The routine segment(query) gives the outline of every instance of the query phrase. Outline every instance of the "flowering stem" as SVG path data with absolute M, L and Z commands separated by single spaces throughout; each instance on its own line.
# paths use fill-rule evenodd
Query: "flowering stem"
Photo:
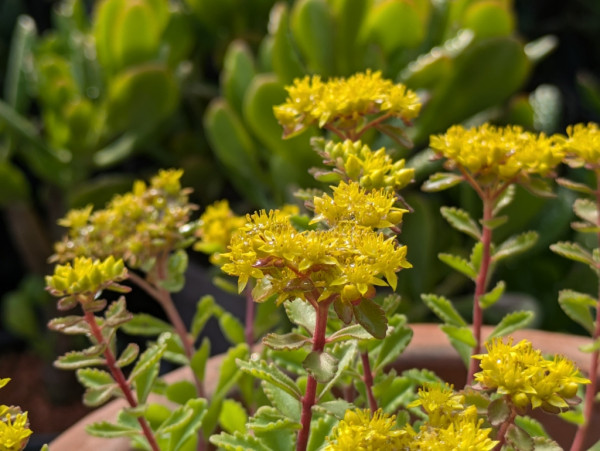
M 116 364 L 116 360 L 109 346 L 104 337 L 100 328 L 96 322 L 96 316 L 91 312 L 86 310 L 84 317 L 95 339 L 99 344 L 103 344 L 105 348 L 104 353 L 106 364 L 130 406 L 134 408 L 138 405 L 130 387 L 121 369 Z M 143 416 L 139 416 L 137 420 L 141 427 L 143 432 L 151 447 L 155 451 L 161 451 L 152 432 L 152 431 L 146 420 Z
M 363 351 L 365 352 L 361 352 L 361 358 L 363 365 L 363 373 L 364 371 L 363 379 L 365 386 L 370 409 L 373 414 L 378 410 L 377 402 L 372 391 L 373 381 L 373 376 L 369 360 L 368 351 Z
M 494 449 L 494 451 L 500 451 L 505 443 L 506 441 L 506 434 L 510 425 L 512 425 L 517 415 L 516 409 L 511 405 L 511 412 L 507 420 L 501 425 L 496 438 L 499 442 Z
M 255 304 L 252 295 L 252 291 L 249 285 L 245 289 L 246 305 L 245 328 L 245 337 L 247 345 L 251 349 L 254 343 L 254 322 Z
M 485 292 L 491 260 L 491 255 L 492 229 L 485 224 L 493 218 L 493 199 L 490 195 L 482 197 L 483 205 L 483 226 L 481 239 L 482 247 L 482 257 L 478 275 L 476 280 L 476 284 L 473 305 L 473 333 L 475 340 L 475 345 L 471 355 L 479 354 L 481 350 L 481 332 L 483 320 L 483 311 L 480 304 L 479 299 Z M 470 361 L 466 385 L 468 385 L 472 382 L 474 374 L 478 367 L 478 361 L 472 358 Z
M 589 374 L 590 384 L 586 386 L 583 413 L 584 417 L 584 421 L 579 427 L 575 436 L 571 447 L 571 451 L 579 451 L 583 449 L 585 440 L 590 423 L 593 411 L 593 407 L 597 388 L 597 384 L 600 350 L 595 350 L 591 355 L 590 369 Z M 600 338 L 600 281 L 599 279 L 598 298 L 596 308 L 596 315 L 594 332 L 592 337 L 593 343 Z M 596 193 L 596 207 L 600 212 L 600 171 L 596 171 L 597 182 Z M 599 248 L 600 246 L 600 231 L 597 236 Z M 600 228 L 600 215 L 598 215 L 597 224 Z
M 309 373 L 307 382 L 305 395 L 301 399 L 302 408 L 301 413 L 301 430 L 299 431 L 296 450 L 299 451 L 305 451 L 307 447 L 312 416 L 312 408 L 315 403 L 316 397 L 317 382 L 313 375 Z M 312 302 L 316 312 L 316 322 L 313 337 L 313 342 L 312 351 L 319 353 L 323 351 L 326 341 L 326 329 L 329 306 L 331 303 L 331 299 L 319 302 Z

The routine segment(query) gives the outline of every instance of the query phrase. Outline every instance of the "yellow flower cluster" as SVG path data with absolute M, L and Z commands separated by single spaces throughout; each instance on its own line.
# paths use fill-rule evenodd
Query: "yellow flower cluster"
M 87 294 L 94 295 L 104 289 L 114 287 L 120 287 L 116 283 L 127 278 L 127 270 L 122 259 L 116 260 L 110 256 L 102 261 L 84 257 L 76 257 L 73 262 L 62 265 L 56 265 L 52 276 L 46 276 L 46 284 L 50 292 L 56 296 L 76 296 L 82 294 Z
M 359 226 L 374 228 L 381 228 L 392 227 L 401 222 L 404 214 L 408 211 L 393 206 L 396 200 L 393 193 L 377 190 L 367 191 L 354 182 L 347 183 L 342 182 L 336 187 L 332 187 L 333 197 L 325 194 L 321 197 L 317 196 L 314 199 L 314 208 L 315 216 L 311 223 L 324 221 L 330 226 L 334 226 L 344 222 L 353 221 Z
M 346 410 L 344 417 L 333 430 L 331 436 L 327 438 L 329 444 L 323 449 L 326 451 L 366 451 L 399 450 L 406 449 L 405 431 L 397 429 L 394 415 L 390 415 L 383 413 L 381 408 L 372 415 L 368 409 L 364 410 Z
M 81 256 L 103 259 L 111 255 L 121 258 L 134 268 L 144 264 L 152 264 L 157 256 L 193 244 L 195 225 L 190 220 L 191 213 L 196 207 L 188 202 L 189 190 L 181 188 L 180 179 L 183 173 L 181 170 L 162 170 L 152 179 L 148 187 L 143 181 L 136 181 L 131 192 L 115 197 L 105 208 L 92 213 L 92 206 L 70 212 L 58 223 L 69 229 L 67 236 L 55 245 L 54 261 L 65 262 Z
M 473 450 L 490 451 L 499 443 L 489 437 L 493 429 L 483 427 L 484 420 L 479 418 L 475 406 L 464 406 L 464 396 L 454 392 L 452 386 L 439 384 L 433 384 L 419 390 L 418 399 L 407 407 L 413 407 L 421 405 L 428 415 L 428 420 L 420 427 L 419 431 L 414 431 L 409 425 L 404 428 L 409 438 L 409 446 L 404 449 L 441 451 L 446 450 Z
M 543 134 L 535 134 L 524 130 L 519 126 L 496 127 L 489 124 L 484 124 L 478 127 L 466 129 L 459 125 L 451 126 L 445 134 L 432 136 L 430 140 L 430 146 L 439 156 L 448 159 L 446 166 L 450 169 L 457 168 L 466 170 L 481 183 L 490 184 L 500 181 L 516 181 L 520 178 L 526 178 L 530 175 L 536 174 L 544 176 L 551 172 L 562 160 L 564 153 L 562 144 L 563 139 L 556 135 L 549 137 Z
M 400 118 L 407 121 L 416 117 L 422 106 L 417 95 L 402 84 L 395 84 L 390 80 L 383 79 L 380 72 L 368 72 L 358 73 L 346 79 L 336 78 L 323 82 L 318 75 L 296 79 L 292 85 L 287 87 L 288 97 L 284 104 L 274 107 L 275 116 L 284 129 L 284 136 L 291 136 L 301 132 L 309 126 L 316 123 L 321 128 L 329 124 L 340 130 L 353 130 L 364 121 L 367 116 L 380 115 Z
M 22 413 L 19 408 L 0 405 L 0 451 L 19 451 L 25 448 L 32 433 L 29 424 L 27 412 Z M 4 387 L 10 380 L 9 378 L 4 378 L 0 380 L 0 388 Z
M 515 406 L 521 409 L 531 408 L 541 408 L 547 411 L 555 413 L 569 407 L 567 400 L 576 397 L 578 385 L 590 383 L 588 379 L 579 376 L 578 371 L 573 362 L 561 356 L 557 356 L 552 360 L 546 360 L 540 350 L 534 349 L 530 341 L 524 340 L 513 346 L 510 338 L 506 344 L 502 339 L 498 338 L 486 344 L 487 354 L 476 355 L 472 357 L 480 360 L 481 372 L 475 374 L 475 380 L 485 389 L 493 389 L 498 393 L 509 397 Z
M 592 123 L 586 124 L 578 124 L 567 127 L 567 138 L 564 143 L 566 152 L 566 162 L 572 166 L 576 167 L 585 165 L 585 166 L 595 170 L 600 169 L 600 129 L 598 124 Z
M 392 191 L 399 191 L 414 180 L 414 169 L 405 167 L 405 159 L 394 162 L 383 147 L 375 151 L 371 150 L 369 146 L 359 141 L 346 140 L 337 144 L 329 140 L 325 145 L 322 154 L 325 163 L 334 166 L 351 180 L 357 181 L 362 187 L 368 190 L 377 189 L 384 189 Z
M 406 246 L 399 246 L 394 239 L 388 238 L 363 224 L 383 226 L 401 219 L 402 211 L 397 211 L 390 202 L 364 201 L 375 197 L 358 188 L 357 184 L 351 184 L 339 189 L 354 193 L 353 203 L 341 195 L 344 206 L 336 205 L 338 199 L 335 194 L 329 210 L 336 213 L 330 216 L 317 209 L 317 215 L 322 215 L 333 227 L 326 229 L 296 231 L 289 219 L 289 214 L 278 210 L 267 212 L 263 211 L 247 216 L 247 223 L 233 235 L 228 253 L 223 255 L 230 260 L 221 268 L 227 273 L 238 277 L 238 287 L 241 292 L 250 278 L 259 279 L 269 295 L 278 294 L 278 303 L 297 296 L 305 300 L 308 292 L 313 298 L 317 292 L 319 301 L 339 294 L 344 302 L 359 302 L 361 298 L 374 294 L 374 285 L 387 285 L 381 278 L 386 277 L 387 283 L 395 289 L 397 279 L 396 272 L 412 266 L 406 261 Z M 387 199 L 383 193 L 375 193 L 383 199 Z M 315 197 L 315 204 L 321 203 Z M 351 210 L 352 203 L 355 209 Z

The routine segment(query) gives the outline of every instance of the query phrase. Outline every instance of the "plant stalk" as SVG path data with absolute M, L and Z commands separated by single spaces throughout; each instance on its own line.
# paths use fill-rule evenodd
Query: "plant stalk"
M 478 299 L 485 293 L 490 268 L 491 256 L 492 229 L 486 226 L 486 221 L 493 219 L 493 202 L 490 195 L 482 198 L 483 204 L 483 220 L 481 242 L 483 247 L 482 252 L 482 257 L 479 272 L 477 277 L 473 305 L 473 322 L 472 327 L 475 340 L 475 345 L 471 355 L 475 355 L 481 353 L 481 332 L 483 321 L 483 310 Z M 473 380 L 473 376 L 478 368 L 478 361 L 474 359 L 470 359 L 469 367 L 466 384 L 469 385 Z
M 136 408 L 138 404 L 126 379 L 121 369 L 117 366 L 115 357 L 110 349 L 109 343 L 107 343 L 102 333 L 100 328 L 96 322 L 96 317 L 92 312 L 86 311 L 84 317 L 89 326 L 92 333 L 97 342 L 105 345 L 104 355 L 108 369 L 115 379 L 130 406 Z M 144 417 L 140 415 L 137 420 L 141 427 L 143 432 L 151 447 L 155 451 L 161 451 L 154 435 L 149 425 Z
M 598 370 L 599 364 L 600 351 L 596 350 L 591 354 L 590 369 L 589 374 L 590 384 L 586 386 L 583 411 L 584 421 L 578 428 L 571 447 L 571 451 L 579 451 L 583 449 L 585 441 L 591 420 L 597 387 Z M 595 341 L 600 338 L 600 280 L 599 278 L 598 296 L 596 310 L 595 326 L 592 340 Z M 600 171 L 596 171 L 596 209 L 600 212 Z M 597 235 L 598 245 L 600 248 L 600 231 Z M 600 228 L 600 213 L 597 218 L 597 224 Z
M 245 326 L 245 337 L 247 345 L 251 350 L 254 343 L 254 326 L 255 304 L 252 295 L 252 291 L 249 285 L 245 290 L 246 305 Z
M 494 449 L 494 451 L 500 451 L 506 442 L 506 434 L 509 427 L 513 424 L 515 419 L 517 415 L 517 412 L 515 408 L 511 406 L 511 412 L 508 419 L 501 425 L 496 438 L 499 442 Z
M 310 426 L 312 417 L 312 408 L 316 401 L 316 396 L 317 382 L 313 375 L 309 374 L 308 377 L 305 395 L 301 399 L 302 410 L 301 411 L 301 429 L 298 434 L 296 451 L 306 451 L 307 447 L 310 430 Z M 324 349 L 326 341 L 326 329 L 330 299 L 325 301 L 312 303 L 316 311 L 316 322 L 313 337 L 313 342 L 312 351 L 321 353 Z
M 365 384 L 368 401 L 371 412 L 373 414 L 377 411 L 378 407 L 377 402 L 375 398 L 372 390 L 373 384 L 373 376 L 369 360 L 368 351 L 365 351 L 360 353 L 363 366 L 364 375 L 363 376 L 363 380 Z

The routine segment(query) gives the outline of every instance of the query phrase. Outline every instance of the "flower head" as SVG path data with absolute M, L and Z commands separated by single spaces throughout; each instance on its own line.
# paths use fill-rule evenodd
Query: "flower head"
M 346 79 L 336 78 L 323 82 L 319 76 L 307 76 L 302 79 L 296 79 L 292 85 L 287 87 L 288 97 L 284 104 L 274 107 L 275 116 L 284 128 L 284 135 L 289 136 L 299 133 L 312 124 L 317 124 L 322 128 L 329 124 L 343 130 L 353 130 L 368 116 L 381 115 L 400 118 L 407 121 L 416 117 L 420 110 L 421 104 L 417 95 L 401 84 L 395 84 L 390 80 L 383 79 L 380 72 L 368 72 L 358 73 Z
M 566 162 L 572 166 L 576 167 L 585 165 L 585 166 L 596 170 L 600 169 L 600 129 L 598 124 L 592 123 L 586 124 L 578 124 L 567 127 L 567 138 L 564 143 L 566 154 Z
M 545 410 L 555 412 L 569 407 L 567 400 L 575 396 L 578 384 L 586 384 L 591 381 L 578 375 L 578 370 L 572 362 L 563 357 L 556 357 L 552 360 L 546 360 L 540 351 L 533 348 L 532 344 L 525 339 L 513 346 L 510 338 L 506 344 L 502 339 L 498 338 L 486 344 L 488 353 L 472 357 L 480 360 L 481 372 L 475 374 L 475 380 L 485 389 L 494 389 L 500 394 L 508 396 L 517 407 L 524 409 L 530 406 L 534 408 L 540 407 Z
M 458 394 L 454 391 L 453 386 L 446 384 L 430 384 L 418 390 L 418 399 L 409 404 L 408 407 L 415 407 L 419 405 L 425 410 L 429 417 L 428 424 L 438 426 L 443 424 L 447 424 L 457 413 L 465 409 L 465 399 L 464 395 Z
M 26 446 L 30 435 L 32 434 L 32 430 L 29 428 L 29 424 L 27 412 L 22 413 L 19 407 L 11 407 L 4 405 L 0 405 L 0 451 L 20 451 Z M 0 378 L 0 388 L 4 387 L 10 380 L 10 378 Z
M 490 184 L 506 181 L 517 181 L 522 178 L 526 178 L 531 175 L 547 175 L 560 163 L 563 157 L 562 140 L 556 136 L 549 137 L 543 134 L 535 134 L 524 130 L 519 126 L 496 127 L 489 124 L 484 124 L 479 127 L 466 129 L 459 125 L 451 126 L 444 135 L 431 136 L 430 146 L 439 156 L 447 159 L 446 167 L 466 170 L 473 177 L 483 184 Z
M 407 433 L 403 430 L 397 429 L 394 415 L 384 414 L 380 409 L 372 415 L 369 410 L 363 410 L 346 410 L 344 417 L 333 430 L 332 435 L 326 439 L 330 442 L 325 448 L 326 451 L 355 451 L 398 450 L 403 449 L 407 443 L 406 438 Z

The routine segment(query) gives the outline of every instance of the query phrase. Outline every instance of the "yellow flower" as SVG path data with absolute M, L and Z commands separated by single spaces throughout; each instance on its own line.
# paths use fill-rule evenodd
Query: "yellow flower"
M 324 82 L 317 76 L 296 79 L 292 85 L 287 87 L 288 97 L 284 104 L 274 107 L 275 116 L 284 128 L 284 136 L 290 136 L 299 133 L 309 126 L 316 123 L 321 128 L 329 124 L 343 130 L 354 129 L 363 122 L 366 116 L 381 115 L 400 118 L 407 121 L 416 117 L 420 110 L 421 104 L 417 95 L 401 84 L 395 84 L 390 80 L 384 80 L 379 72 L 368 71 L 364 73 L 358 73 L 346 79 L 334 78 Z
M 593 169 L 600 169 L 600 129 L 598 124 L 592 123 L 586 124 L 578 124 L 567 127 L 567 138 L 564 143 L 567 154 L 565 160 L 570 165 L 576 167 L 584 165 Z
M 444 384 L 430 384 L 418 390 L 418 399 L 409 404 L 407 407 L 415 407 L 420 405 L 429 416 L 428 423 L 433 426 L 440 426 L 445 425 L 455 417 L 457 413 L 465 409 L 464 403 L 465 401 L 464 395 L 455 393 L 452 385 Z
M 564 154 L 561 137 L 555 136 L 549 137 L 543 134 L 535 134 L 524 130 L 519 126 L 496 127 L 489 124 L 484 125 L 466 130 L 460 125 L 451 126 L 444 135 L 431 136 L 430 146 L 439 156 L 448 159 L 446 166 L 451 169 L 457 167 L 466 170 L 481 183 L 488 184 L 505 181 L 517 181 L 530 175 L 536 174 L 544 176 L 551 172 L 562 160 Z
M 572 362 L 563 357 L 556 357 L 552 360 L 545 360 L 540 350 L 535 350 L 529 341 L 523 340 L 513 346 L 510 338 L 506 344 L 499 337 L 486 344 L 488 353 L 472 357 L 480 360 L 481 371 L 475 374 L 475 380 L 485 389 L 494 389 L 500 394 L 508 396 L 517 407 L 524 409 L 530 406 L 535 409 L 539 407 L 548 411 L 556 412 L 569 406 L 566 400 L 575 396 L 578 384 L 588 384 L 589 380 L 578 376 L 578 371 Z
M 22 413 L 19 407 L 0 405 L 0 451 L 20 451 L 25 447 L 32 432 L 29 428 L 29 424 L 27 416 L 27 412 Z M 4 387 L 10 382 L 10 378 L 0 378 L 0 388 Z
M 109 289 L 113 288 L 122 289 L 117 283 L 127 278 L 127 271 L 122 260 L 116 260 L 111 256 L 102 261 L 89 258 L 80 257 L 75 259 L 72 264 L 68 263 L 64 265 L 56 265 L 53 276 L 46 276 L 46 284 L 50 292 L 56 296 L 75 296 L 85 294 L 93 296 L 105 288 Z
M 333 430 L 332 435 L 326 439 L 330 443 L 323 449 L 327 451 L 366 451 L 399 450 L 404 449 L 408 442 L 406 431 L 402 430 L 396 428 L 395 419 L 394 415 L 384 414 L 380 409 L 372 415 L 368 409 L 362 410 L 346 410 L 344 417 Z
M 311 223 L 325 221 L 330 227 L 342 222 L 353 221 L 359 226 L 379 228 L 393 227 L 402 221 L 403 214 L 408 211 L 393 206 L 396 200 L 393 194 L 382 190 L 368 191 L 360 187 L 358 183 L 354 182 L 347 183 L 341 182 L 337 187 L 333 187 L 333 198 L 326 194 L 321 197 L 316 196 L 314 200 L 315 216 Z

